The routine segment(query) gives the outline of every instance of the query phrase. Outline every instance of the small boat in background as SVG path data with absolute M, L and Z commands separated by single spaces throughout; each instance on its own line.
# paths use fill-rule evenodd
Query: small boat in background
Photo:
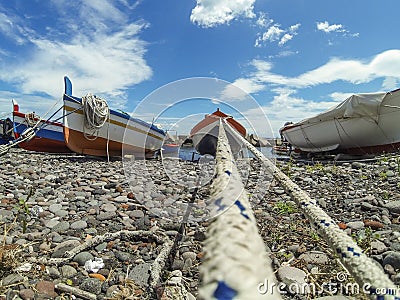
M 190 137 L 196 150 L 202 155 L 209 154 L 215 156 L 216 152 L 219 129 L 220 120 L 223 119 L 227 125 L 225 129 L 226 129 L 227 135 L 231 148 L 233 154 L 237 155 L 244 146 L 240 140 L 233 134 L 230 133 L 234 130 L 246 139 L 247 130 L 237 121 L 233 119 L 233 117 L 226 114 L 222 112 L 218 109 L 211 114 L 207 114 L 204 119 L 195 125 L 192 129 L 190 133 Z
M 10 141 L 14 140 L 14 134 L 13 125 L 13 121 L 9 118 L 5 118 L 7 119 L 0 119 L 0 145 L 8 144 Z
M 400 88 L 386 93 L 376 93 L 356 94 L 351 96 L 335 107 L 327 111 L 294 124 L 286 124 L 280 130 L 281 135 L 297 150 L 308 153 L 328 152 L 329 153 L 343 153 L 360 155 L 369 154 L 376 154 L 386 152 L 394 152 L 400 149 L 400 128 L 398 123 L 400 118 Z
M 291 154 L 291 150 L 289 146 L 284 144 L 280 144 L 282 145 L 274 145 L 271 150 L 272 153 L 276 155 L 287 156 L 289 156 Z
M 17 139 L 29 128 L 35 127 L 35 134 L 32 139 L 17 144 L 25 150 L 32 151 L 54 153 L 68 153 L 72 151 L 65 144 L 63 129 L 64 128 L 63 123 L 44 120 L 41 119 L 33 113 L 28 113 L 26 114 L 19 111 L 19 106 L 15 100 L 13 100 L 13 118 L 15 139 Z
M 72 84 L 68 77 L 64 76 L 65 89 L 63 97 L 64 104 L 63 108 L 64 112 L 64 134 L 66 143 L 69 148 L 76 153 L 97 156 L 120 156 L 127 154 L 132 154 L 139 158 L 148 157 L 154 157 L 155 152 L 160 149 L 165 137 L 165 132 L 154 125 L 132 117 L 125 113 L 109 109 L 107 103 L 102 99 L 96 96 L 89 94 L 81 98 L 72 96 Z

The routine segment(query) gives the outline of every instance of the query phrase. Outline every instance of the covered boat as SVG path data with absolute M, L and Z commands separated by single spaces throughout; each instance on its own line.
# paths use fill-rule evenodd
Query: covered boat
M 218 109 L 211 114 L 207 114 L 204 119 L 195 125 L 192 129 L 190 133 L 190 137 L 196 150 L 202 155 L 209 154 L 215 156 L 216 152 L 217 142 L 219 129 L 220 119 L 224 120 L 223 124 L 228 124 L 225 128 L 231 148 L 233 154 L 236 155 L 243 147 L 242 142 L 233 134 L 229 134 L 233 130 L 237 131 L 241 135 L 246 138 L 246 129 L 237 121 L 233 119 L 233 117 L 226 114 L 222 112 Z
M 41 119 L 33 113 L 23 113 L 19 111 L 19 106 L 15 100 L 13 100 L 13 112 L 14 134 L 16 139 L 20 138 L 27 129 L 34 127 L 35 134 L 32 139 L 18 143 L 19 146 L 25 150 L 52 153 L 68 153 L 72 151 L 65 144 L 63 129 L 64 128 L 63 123 L 51 121 Z
M 68 77 L 64 77 L 65 89 L 63 98 L 64 104 L 64 135 L 67 146 L 73 151 L 77 153 L 98 156 L 122 156 L 122 154 L 132 154 L 139 158 L 146 157 L 151 157 L 156 151 L 160 149 L 165 136 L 165 132 L 153 125 L 132 117 L 125 113 L 109 109 L 107 103 L 102 99 L 96 96 L 89 94 L 81 98 L 72 96 L 72 84 Z
M 295 148 L 303 152 L 322 152 L 360 154 L 373 154 L 377 153 L 398 151 L 400 147 L 400 128 L 398 124 L 400 117 L 400 89 L 385 93 L 374 93 L 356 94 L 351 96 L 335 107 L 327 111 L 294 124 L 286 124 L 280 130 L 281 135 Z

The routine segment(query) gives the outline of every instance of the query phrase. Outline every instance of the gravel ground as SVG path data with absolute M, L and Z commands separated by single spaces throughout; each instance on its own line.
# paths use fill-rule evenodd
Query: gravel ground
M 63 299 L 70 297 L 72 287 L 77 299 L 85 299 L 79 292 L 87 292 L 99 299 L 157 299 L 176 299 L 176 289 L 185 294 L 186 299 L 196 299 L 199 282 L 198 266 L 203 255 L 201 242 L 205 239 L 207 226 L 206 209 L 201 206 L 208 195 L 207 181 L 212 177 L 209 172 L 201 188 L 193 196 L 198 165 L 188 162 L 181 162 L 177 173 L 160 161 L 147 161 L 145 167 L 133 165 L 133 169 L 143 171 L 131 173 L 120 160 L 107 161 L 79 156 L 54 155 L 26 152 L 20 149 L 14 149 L 0 159 L 0 225 L 4 242 L 0 245 L 0 299 Z M 399 176 L 400 160 L 393 156 L 383 156 L 371 161 L 338 163 L 326 162 L 297 162 L 291 160 L 277 163 L 282 170 L 324 208 L 340 227 L 356 241 L 367 254 L 377 261 L 396 284 L 400 284 L 400 246 L 399 219 L 400 211 Z M 312 282 L 318 288 L 329 282 L 338 282 L 338 274 L 343 275 L 345 271 L 329 247 L 310 226 L 309 222 L 282 188 L 255 160 L 240 162 L 245 165 L 239 168 L 250 196 L 260 231 L 271 257 L 280 282 Z M 310 299 L 337 294 L 326 290 L 322 293 L 308 294 L 283 294 L 286 299 Z M 197 205 L 188 218 L 184 218 L 188 201 Z M 362 295 L 348 294 L 346 299 L 367 299 Z M 162 261 L 160 272 L 154 271 L 158 261 Z M 351 282 L 349 275 L 345 280 Z

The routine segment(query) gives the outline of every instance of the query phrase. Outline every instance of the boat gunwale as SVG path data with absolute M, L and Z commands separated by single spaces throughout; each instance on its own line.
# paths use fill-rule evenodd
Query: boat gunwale
M 40 120 L 40 123 L 45 123 L 49 125 L 53 125 L 59 127 L 64 127 L 64 124 L 60 122 L 48 120 L 41 119 L 40 117 L 36 117 L 35 116 L 34 121 L 36 121 L 36 122 Z M 13 111 L 13 117 L 16 116 L 23 118 L 25 118 L 27 114 L 28 113 L 23 113 L 19 111 Z M 14 123 L 14 120 L 13 121 Z

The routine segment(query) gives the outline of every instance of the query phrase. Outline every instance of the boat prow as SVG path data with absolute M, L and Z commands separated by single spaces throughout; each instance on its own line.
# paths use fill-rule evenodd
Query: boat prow
M 231 149 L 234 155 L 237 155 L 244 146 L 241 141 L 237 138 L 235 134 L 232 134 L 232 130 L 238 132 L 241 136 L 246 137 L 246 130 L 242 124 L 235 120 L 230 116 L 217 109 L 216 111 L 211 114 L 205 116 L 205 118 L 195 125 L 192 129 L 190 133 L 190 137 L 196 150 L 202 155 L 208 154 L 214 156 L 216 155 L 216 151 L 218 138 L 218 134 L 220 121 L 222 119 L 226 125 L 226 129 Z

